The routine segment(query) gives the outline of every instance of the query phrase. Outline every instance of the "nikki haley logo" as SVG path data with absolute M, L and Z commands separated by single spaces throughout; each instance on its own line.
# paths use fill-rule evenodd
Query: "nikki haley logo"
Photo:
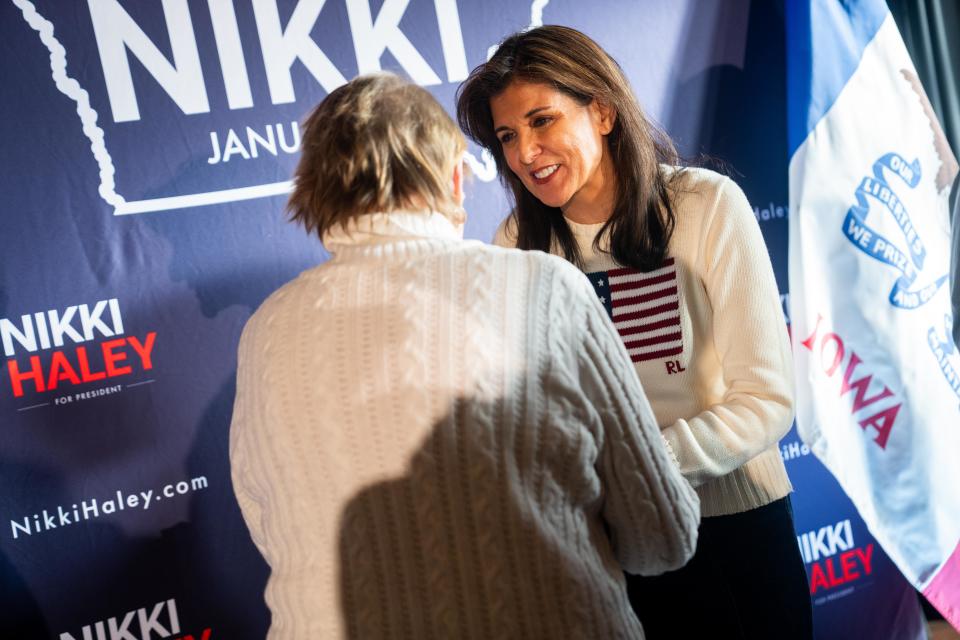
M 803 561 L 808 567 L 811 596 L 825 590 L 830 590 L 862 580 L 872 574 L 874 543 L 870 542 L 864 546 L 856 546 L 850 521 L 848 519 L 801 534 L 797 539 Z
M 223 203 L 287 193 L 300 138 L 298 121 L 306 110 L 353 75 L 381 70 L 385 56 L 413 81 L 427 87 L 465 80 L 469 71 L 457 0 L 300 0 L 291 7 L 276 0 L 208 0 L 204 3 L 182 0 L 142 3 L 113 0 L 86 0 L 85 11 L 78 11 L 75 3 L 57 3 L 50 0 L 12 0 L 49 52 L 49 71 L 57 88 L 76 104 L 76 111 L 100 172 L 99 196 L 119 215 Z M 483 181 L 496 178 L 495 163 L 487 153 L 479 159 L 467 154 L 471 169 Z M 542 13 L 549 0 L 534 0 L 530 9 L 531 27 L 542 23 Z M 410 30 L 411 22 L 426 28 Z M 100 65 L 81 64 L 92 59 Z
M 24 314 L 17 318 L 0 318 L 0 338 L 7 361 L 6 371 L 11 392 L 15 398 L 42 397 L 52 392 L 59 392 L 60 396 L 53 398 L 54 404 L 64 404 L 118 392 L 122 385 L 102 386 L 106 381 L 152 370 L 156 332 L 151 331 L 139 336 L 126 334 L 118 298 L 87 304 L 70 305 L 64 309 L 52 309 Z M 51 402 L 43 402 L 26 408 L 45 406 Z M 99 389 L 88 389 L 94 383 L 101 383 Z
M 84 625 L 80 633 L 63 632 L 59 634 L 59 640 L 124 640 L 152 640 L 156 639 L 183 640 L 209 640 L 212 636 L 212 628 L 207 628 L 197 632 L 186 634 L 182 631 L 176 601 L 172 598 L 153 605 L 129 611 L 122 615 L 109 618 Z
M 680 355 L 683 351 L 679 306 L 679 295 L 675 259 L 669 257 L 660 268 L 649 272 L 644 272 L 631 268 L 623 268 L 586 274 L 622 339 L 633 362 L 640 362 L 662 359 Z M 678 361 L 671 361 L 667 363 L 667 373 L 678 373 L 684 370 Z

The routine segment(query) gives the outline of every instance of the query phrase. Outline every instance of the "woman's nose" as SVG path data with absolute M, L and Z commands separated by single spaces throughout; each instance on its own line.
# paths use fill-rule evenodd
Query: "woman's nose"
M 540 145 L 535 136 L 529 133 L 520 133 L 518 136 L 518 148 L 520 161 L 525 165 L 533 164 L 540 152 Z

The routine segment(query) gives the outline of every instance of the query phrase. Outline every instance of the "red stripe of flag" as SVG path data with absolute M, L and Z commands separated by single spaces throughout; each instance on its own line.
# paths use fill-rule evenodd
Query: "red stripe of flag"
M 625 336 L 652 331 L 681 324 L 679 315 L 674 317 L 669 318 L 656 322 L 621 329 L 618 328 L 620 335 L 625 337 Z
M 672 296 L 677 294 L 678 289 L 675 285 L 668 288 L 629 298 L 617 298 L 613 300 L 614 306 L 625 306 L 642 303 L 661 298 Z
M 681 336 L 680 332 L 667 334 L 646 339 L 627 342 L 625 340 L 625 346 L 629 349 L 639 348 L 659 344 L 676 341 L 680 340 Z
M 644 273 L 632 268 L 626 267 L 624 268 L 614 269 L 607 272 L 610 277 L 613 277 L 625 275 L 634 275 L 640 273 Z M 675 259 L 672 257 L 665 260 L 659 268 L 663 268 L 674 265 Z
M 660 351 L 641 354 L 631 354 L 631 360 L 634 362 L 638 362 L 663 358 L 670 356 L 678 355 L 682 354 L 682 346 Z
M 619 291 L 640 288 L 660 284 L 674 280 L 676 276 L 675 272 L 671 271 L 662 275 L 645 279 L 610 285 L 610 291 L 614 292 Z
M 668 303 L 647 309 L 616 316 L 614 319 L 615 324 L 622 322 L 641 319 L 669 311 L 674 311 L 679 309 L 679 301 L 674 301 Z

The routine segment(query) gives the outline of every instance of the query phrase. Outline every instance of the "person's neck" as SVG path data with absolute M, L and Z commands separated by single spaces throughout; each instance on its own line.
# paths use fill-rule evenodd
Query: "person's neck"
M 562 210 L 564 217 L 568 220 L 575 223 L 585 225 L 602 223 L 607 221 L 612 214 L 612 202 L 606 206 L 598 204 L 594 205 L 589 203 L 581 207 L 569 207 Z
M 564 217 L 573 222 L 580 224 L 595 224 L 605 222 L 612 216 L 616 195 L 616 177 L 609 154 L 605 153 L 592 184 L 585 184 L 581 189 L 562 210 Z

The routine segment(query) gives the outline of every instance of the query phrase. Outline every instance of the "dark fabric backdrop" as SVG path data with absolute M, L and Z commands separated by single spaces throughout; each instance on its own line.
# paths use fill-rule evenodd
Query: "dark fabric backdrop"
M 918 74 L 946 133 L 955 154 L 960 150 L 960 61 L 960 3 L 956 0 L 888 0 L 888 5 L 900 30 L 907 48 L 916 66 Z

